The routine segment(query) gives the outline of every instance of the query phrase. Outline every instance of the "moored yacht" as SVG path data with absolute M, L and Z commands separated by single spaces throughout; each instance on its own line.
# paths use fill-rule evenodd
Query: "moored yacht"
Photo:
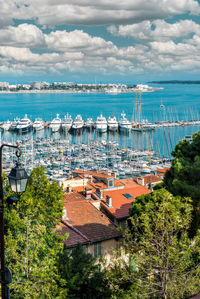
M 107 131 L 107 122 L 105 117 L 101 114 L 99 114 L 101 115 L 97 117 L 96 124 L 96 131 L 103 133 Z
M 7 131 L 11 129 L 11 125 L 12 125 L 11 121 L 7 120 L 9 121 L 5 121 L 2 125 L 2 129 L 5 131 Z
M 121 117 L 119 121 L 119 126 L 120 130 L 124 131 L 128 131 L 131 130 L 132 125 L 130 121 L 126 118 L 126 114 L 124 112 L 123 114 L 122 112 Z
M 19 122 L 19 119 L 17 118 L 15 118 L 11 125 L 11 126 L 10 130 L 13 131 L 15 131 L 17 126 Z
M 78 114 L 72 124 L 72 129 L 76 131 L 77 130 L 79 130 L 83 128 L 84 123 L 81 115 Z
M 111 131 L 117 131 L 118 129 L 118 123 L 115 116 L 109 116 L 107 123 L 108 126 L 108 130 Z
M 92 118 L 87 118 L 86 123 L 85 121 L 85 125 L 86 129 L 92 129 L 94 125 L 94 122 Z
M 29 120 L 26 113 L 24 117 L 25 118 L 20 119 L 16 126 L 16 130 L 20 132 L 28 132 L 30 129 L 31 131 L 32 123 L 30 119 Z
M 73 121 L 74 120 L 70 117 L 72 116 L 67 113 L 67 117 L 66 114 L 63 120 L 62 119 L 62 123 L 61 127 L 62 125 L 62 130 L 66 132 L 67 132 L 71 129 Z
M 56 118 L 53 119 L 50 123 L 49 128 L 50 128 L 52 132 L 56 132 L 59 131 L 59 130 L 61 126 L 61 119 L 59 118 L 59 114 L 57 114 Z
M 36 118 L 34 122 L 33 123 L 33 129 L 36 131 L 44 129 L 44 121 L 41 119 L 40 118 Z

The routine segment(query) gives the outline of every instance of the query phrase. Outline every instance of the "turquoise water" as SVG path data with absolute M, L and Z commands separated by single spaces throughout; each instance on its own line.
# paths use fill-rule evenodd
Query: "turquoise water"
M 106 94 L 100 93 L 96 94 L 90 93 L 83 94 L 79 93 L 73 94 L 63 94 L 0 94 L 0 121 L 4 121 L 8 119 L 12 120 L 16 117 L 22 117 L 27 113 L 29 118 L 33 120 L 37 117 L 41 117 L 45 120 L 50 120 L 55 117 L 58 112 L 62 118 L 67 113 L 71 114 L 73 119 L 77 114 L 81 114 L 84 119 L 91 117 L 95 120 L 100 113 L 107 117 L 112 114 L 120 118 L 120 114 L 124 111 L 129 119 L 133 121 L 135 94 L 130 93 L 124 94 Z M 181 120 L 198 120 L 200 111 L 200 85 L 165 84 L 161 86 L 165 88 L 152 93 L 142 93 L 142 109 L 141 118 L 153 122 L 164 120 L 176 121 Z M 127 135 L 117 134 L 105 134 L 97 137 L 95 132 L 89 133 L 84 132 L 78 136 L 73 136 L 53 135 L 52 138 L 70 138 L 70 142 L 80 143 L 86 142 L 90 139 L 111 140 L 119 142 L 121 148 L 130 146 L 135 148 L 144 149 L 148 148 L 157 151 L 159 156 L 165 156 L 169 157 L 172 150 L 176 143 L 186 135 L 190 135 L 199 130 L 200 126 L 189 126 L 185 127 L 159 128 L 152 132 L 141 133 L 133 132 Z M 20 139 L 32 137 L 32 133 L 25 136 L 17 136 L 9 133 L 2 134 L 2 139 L 14 141 Z M 160 104 L 164 104 L 164 108 L 160 108 Z M 45 132 L 45 136 L 51 133 Z
M 115 115 L 119 118 L 122 111 L 124 110 L 130 120 L 132 117 L 134 107 L 135 95 L 130 93 L 124 94 L 105 94 L 101 93 L 95 94 L 89 93 L 85 94 L 77 93 L 75 94 L 0 94 L 0 121 L 11 119 L 15 117 L 23 117 L 25 112 L 33 121 L 35 117 L 41 117 L 46 120 L 51 120 L 58 112 L 62 118 L 68 111 L 74 118 L 77 113 L 82 114 L 83 118 L 92 117 L 95 119 L 101 111 L 107 118 L 111 114 Z M 200 85 L 165 84 L 167 85 L 161 85 L 166 89 L 150 93 L 142 93 L 142 118 L 146 118 L 150 121 L 155 121 L 162 120 L 167 118 L 176 120 L 181 119 L 195 118 L 199 117 L 200 103 Z M 160 105 L 161 103 L 165 105 L 165 109 L 160 109 Z

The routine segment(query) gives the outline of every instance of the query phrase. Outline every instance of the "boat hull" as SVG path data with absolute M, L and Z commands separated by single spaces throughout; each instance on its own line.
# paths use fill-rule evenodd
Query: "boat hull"
M 29 132 L 32 128 L 30 124 L 29 126 L 23 127 L 16 127 L 16 131 L 19 132 L 24 132 L 22 133 Z
M 118 125 L 108 125 L 108 131 L 116 132 L 118 129 Z
M 105 133 L 107 131 L 107 127 L 96 127 L 96 131 L 100 133 Z

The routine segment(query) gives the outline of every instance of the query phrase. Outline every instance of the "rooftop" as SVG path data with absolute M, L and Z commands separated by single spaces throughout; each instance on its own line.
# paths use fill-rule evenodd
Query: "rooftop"
M 66 247 L 73 247 L 79 243 L 84 244 L 82 245 L 89 243 L 89 240 L 76 229 L 71 226 L 66 222 L 62 221 L 59 227 L 58 233 L 63 236 L 67 233 L 69 234 L 68 238 L 63 242 L 68 246 Z
M 136 197 L 141 195 L 144 194 L 149 194 L 151 191 L 144 186 L 141 186 L 136 183 L 136 186 L 131 188 L 127 188 L 116 190 L 111 190 L 102 192 L 104 197 L 106 200 L 106 196 L 108 196 L 112 198 L 112 208 L 108 207 L 106 203 L 106 201 L 101 202 L 102 206 L 111 214 L 116 218 L 118 219 L 127 218 L 129 217 L 129 210 L 132 206 L 132 204 L 135 200 Z
M 117 231 L 116 227 L 103 213 L 93 206 L 91 202 L 85 199 L 81 194 L 75 192 L 70 194 L 65 194 L 64 205 L 67 211 L 67 216 L 69 220 L 67 222 L 68 224 L 76 229 L 82 234 L 91 242 L 96 242 L 116 238 L 121 236 L 121 232 Z

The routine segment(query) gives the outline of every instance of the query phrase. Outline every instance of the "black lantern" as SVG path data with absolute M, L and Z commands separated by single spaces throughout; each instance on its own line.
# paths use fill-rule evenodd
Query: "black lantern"
M 22 168 L 20 163 L 18 162 L 17 162 L 15 167 L 11 169 L 11 171 L 9 175 L 8 176 L 9 181 L 10 185 L 11 188 L 13 192 L 20 193 L 25 192 L 29 176 L 28 178 L 28 176 L 24 168 Z

